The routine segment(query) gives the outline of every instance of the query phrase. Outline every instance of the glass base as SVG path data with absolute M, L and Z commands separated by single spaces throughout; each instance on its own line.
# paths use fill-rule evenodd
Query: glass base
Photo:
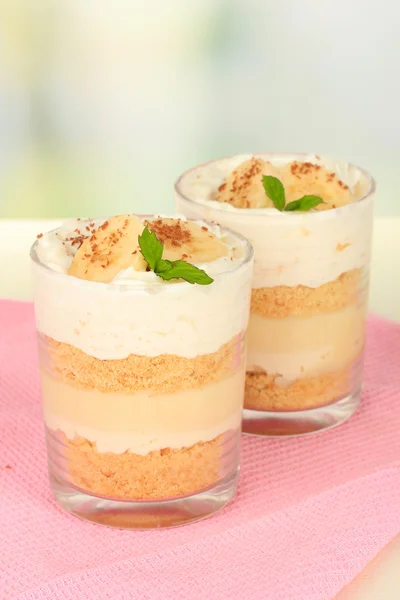
M 297 411 L 263 411 L 244 409 L 243 414 L 243 425 L 242 429 L 243 433 L 258 436 L 278 437 L 283 436 L 294 436 L 307 435 L 338 426 L 351 417 L 355 412 L 359 406 L 361 395 L 361 388 L 359 390 L 331 404 L 312 409 Z
M 52 490 L 59 505 L 75 516 L 100 524 L 123 529 L 132 529 L 143 530 L 161 528 L 169 528 L 191 523 L 208 517 L 220 510 L 233 498 L 237 490 L 238 470 L 213 487 L 193 495 L 175 499 L 158 501 L 130 501 L 107 499 L 91 495 L 70 485 L 59 482 L 50 471 L 49 477 Z

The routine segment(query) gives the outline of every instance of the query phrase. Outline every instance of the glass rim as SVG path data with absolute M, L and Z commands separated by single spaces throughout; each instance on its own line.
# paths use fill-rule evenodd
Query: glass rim
M 183 193 L 180 188 L 183 179 L 191 173 L 195 171 L 200 170 L 207 166 L 226 160 L 234 159 L 242 154 L 234 154 L 207 161 L 194 166 L 184 171 L 176 180 L 174 184 L 174 191 L 184 200 L 193 205 L 211 208 L 217 213 L 239 216 L 240 214 L 248 216 L 261 217 L 264 215 L 271 217 L 281 217 L 283 213 L 272 207 L 260 208 L 256 209 L 252 208 L 240 208 L 229 205 L 230 209 L 229 211 L 214 205 L 217 204 L 225 204 L 212 200 L 199 201 Z M 306 212 L 314 218 L 325 218 L 330 214 L 335 215 L 339 212 L 349 211 L 351 207 L 355 207 L 365 203 L 370 200 L 376 191 L 376 181 L 370 173 L 361 167 L 347 161 L 347 166 L 356 169 L 366 178 L 369 183 L 368 191 L 358 200 L 342 206 L 323 211 Z M 293 153 L 285 152 L 281 153 L 277 152 L 262 152 L 258 153 L 243 153 L 242 155 L 271 157 L 295 157 L 295 159 L 299 159 L 310 156 L 310 153 Z M 285 217 L 289 214 L 291 219 L 298 217 L 303 217 L 305 213 L 285 212 Z M 334 158 L 327 155 L 323 158 Z M 209 202 L 213 202 L 212 207 Z
M 32 262 L 42 268 L 56 277 L 72 279 L 73 282 L 79 282 L 79 285 L 94 286 L 107 286 L 110 290 L 119 292 L 124 291 L 129 292 L 137 291 L 155 287 L 162 289 L 164 287 L 173 287 L 166 284 L 161 284 L 157 281 L 146 282 L 141 280 L 132 280 L 132 284 L 126 283 L 111 282 L 107 283 L 81 279 L 53 269 L 41 261 L 38 256 L 36 249 L 39 242 L 38 237 L 30 247 L 30 257 Z M 247 264 L 251 262 L 254 257 L 254 250 L 252 245 L 247 238 L 238 232 L 228 227 L 218 225 L 221 231 L 226 232 L 231 235 L 242 243 L 244 248 L 244 254 L 238 263 L 231 268 L 212 276 L 214 280 L 219 278 L 225 275 L 229 275 L 237 271 Z M 216 224 L 203 219 L 199 219 L 185 218 L 186 221 L 191 222 L 201 221 L 210 227 L 215 227 Z M 140 214 L 130 213 L 141 219 L 162 217 L 158 215 Z M 101 221 L 111 217 L 97 217 L 89 219 L 82 219 L 83 222 L 87 221 L 92 222 Z M 184 280 L 175 280 L 174 286 L 185 284 L 189 286 L 194 285 Z M 62 225 L 48 231 L 44 235 L 57 232 Z M 176 218 L 174 217 L 163 217 L 166 218 Z M 209 286 L 199 286 L 203 288 Z

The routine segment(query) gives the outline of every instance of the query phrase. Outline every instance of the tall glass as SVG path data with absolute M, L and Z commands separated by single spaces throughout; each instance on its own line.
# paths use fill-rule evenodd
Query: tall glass
M 136 279 L 135 285 L 114 285 L 84 280 L 52 270 L 38 259 L 37 242 L 32 246 L 35 309 L 38 333 L 44 416 L 46 430 L 50 483 L 58 503 L 75 515 L 100 523 L 123 528 L 146 528 L 174 526 L 203 518 L 219 510 L 234 496 L 237 486 L 245 371 L 244 339 L 247 327 L 250 301 L 253 255 L 252 248 L 241 235 L 224 231 L 238 251 L 238 259 L 226 271 L 215 276 L 211 286 L 192 285 L 181 280 L 161 285 L 145 285 Z
M 257 154 L 235 156 L 211 162 L 186 171 L 175 184 L 176 210 L 190 218 L 203 218 L 237 230 L 252 243 L 255 251 L 255 266 L 252 288 L 251 315 L 248 336 L 248 350 L 243 430 L 247 433 L 277 436 L 309 433 L 337 425 L 351 416 L 359 404 L 362 384 L 373 208 L 375 184 L 370 175 L 358 167 L 333 159 L 302 155 Z M 223 187 L 226 176 L 251 156 L 259 157 L 278 167 L 293 161 L 310 161 L 326 167 L 357 193 L 358 201 L 330 210 L 304 212 L 280 212 L 274 208 L 240 208 L 215 200 L 216 189 Z

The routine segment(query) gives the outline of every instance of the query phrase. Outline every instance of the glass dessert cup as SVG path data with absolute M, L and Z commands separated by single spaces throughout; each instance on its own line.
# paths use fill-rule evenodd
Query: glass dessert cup
M 367 308 L 373 205 L 375 182 L 367 172 L 347 163 L 313 155 L 291 154 L 259 154 L 236 156 L 210 162 L 187 171 L 177 181 L 175 187 L 176 209 L 189 218 L 201 218 L 238 231 L 248 239 L 254 247 L 255 257 L 250 321 L 247 342 L 247 366 L 243 426 L 244 433 L 271 436 L 286 436 L 308 434 L 339 425 L 351 416 L 359 405 L 362 385 L 365 326 Z M 315 169 L 327 169 L 327 186 L 335 182 L 344 190 L 350 189 L 356 198 L 350 203 L 330 209 L 306 212 L 282 212 L 273 207 L 257 208 L 242 208 L 216 199 L 216 194 L 228 190 L 233 197 L 237 186 L 246 191 L 261 183 L 254 183 L 254 168 L 249 174 L 250 184 L 245 188 L 246 176 L 241 176 L 231 187 L 225 183 L 227 176 L 253 156 L 282 169 L 294 160 L 312 166 L 303 169 L 307 174 Z M 303 188 L 297 197 L 314 192 Z M 334 192 L 331 204 L 335 206 Z
M 34 244 L 31 251 L 33 266 L 35 303 L 50 484 L 58 503 L 74 515 L 99 523 L 121 528 L 145 529 L 176 526 L 198 520 L 215 513 L 231 500 L 237 488 L 245 371 L 244 338 L 247 326 L 251 292 L 252 248 L 242 236 L 220 229 L 221 236 L 240 251 L 235 260 L 215 273 L 212 285 L 195 285 L 179 279 L 173 282 L 140 280 L 103 283 L 81 279 L 52 269 L 53 255 L 45 263 L 37 248 L 46 235 Z M 80 221 L 79 228 L 86 229 L 86 222 Z

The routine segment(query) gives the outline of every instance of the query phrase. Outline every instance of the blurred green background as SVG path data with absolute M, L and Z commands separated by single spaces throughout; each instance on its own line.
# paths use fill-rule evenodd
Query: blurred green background
M 95 216 L 118 212 L 173 211 L 172 183 L 183 170 L 205 160 L 239 152 L 266 151 L 309 151 L 340 156 L 369 169 L 378 181 L 377 215 L 400 215 L 400 209 L 396 194 L 400 148 L 398 64 L 400 57 L 400 5 L 390 0 L 175 0 L 117 0 L 102 2 L 95 0 L 0 0 L 0 217 L 42 217 Z

